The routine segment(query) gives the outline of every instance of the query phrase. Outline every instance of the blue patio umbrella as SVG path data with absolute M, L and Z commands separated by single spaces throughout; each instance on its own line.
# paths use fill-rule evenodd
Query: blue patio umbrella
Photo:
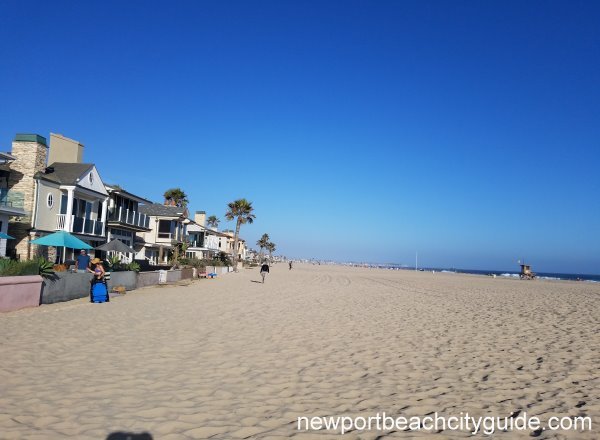
M 94 248 L 76 237 L 65 231 L 59 231 L 54 233 L 47 235 L 31 241 L 32 244 L 40 245 L 45 246 L 50 246 L 67 248 L 78 249 L 92 249 Z M 64 249 L 63 250 L 63 263 L 65 254 Z
M 0 239 L 13 239 L 15 238 L 5 233 L 1 232 L 0 233 Z

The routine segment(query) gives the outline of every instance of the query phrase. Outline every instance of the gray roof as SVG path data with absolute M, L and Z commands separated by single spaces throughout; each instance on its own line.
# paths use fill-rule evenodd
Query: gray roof
M 109 184 L 105 183 L 105 187 L 109 193 L 114 193 L 124 196 L 122 197 L 127 197 L 139 202 L 146 203 L 152 203 L 151 201 L 140 196 L 138 196 L 130 192 L 123 189 L 120 185 L 114 184 Z
M 93 164 L 77 163 L 63 163 L 55 162 L 47 167 L 45 172 L 40 172 L 36 173 L 35 177 L 41 179 L 57 183 L 63 185 L 76 185 L 80 177 L 94 166 Z
M 178 217 L 186 215 L 187 209 L 183 207 L 167 206 L 160 204 L 152 203 L 154 204 L 147 204 L 139 206 L 139 211 L 140 213 L 152 216 L 157 216 Z
M 0 160 L 8 160 L 12 161 L 17 159 L 9 153 L 7 152 L 0 152 Z

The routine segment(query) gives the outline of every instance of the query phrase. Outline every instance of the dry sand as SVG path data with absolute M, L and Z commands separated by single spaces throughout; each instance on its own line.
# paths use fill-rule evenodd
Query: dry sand
M 567 282 L 507 280 L 473 276 L 321 266 L 297 265 L 291 272 L 282 264 L 274 266 L 264 286 L 256 269 L 195 282 L 188 286 L 146 288 L 97 305 L 80 300 L 0 315 L 0 439 L 104 439 L 113 432 L 149 433 L 153 439 L 248 438 L 266 439 L 287 438 L 305 439 L 342 438 L 326 432 L 297 432 L 297 416 L 353 415 L 370 416 L 381 410 L 393 415 L 424 415 L 434 411 L 447 415 L 470 414 L 504 416 L 517 409 L 542 417 L 586 414 L 600 424 L 599 334 L 600 284 Z M 352 432 L 343 438 L 460 438 L 470 436 L 465 432 L 391 432 Z M 544 432 L 539 438 L 600 438 L 600 431 L 595 424 L 592 432 Z M 528 438 L 529 432 L 497 434 L 501 438 Z

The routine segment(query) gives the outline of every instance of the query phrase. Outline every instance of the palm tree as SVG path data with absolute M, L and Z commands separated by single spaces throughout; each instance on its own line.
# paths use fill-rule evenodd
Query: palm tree
M 272 261 L 272 257 L 273 251 L 274 253 L 276 249 L 276 245 L 272 242 L 268 242 L 266 248 L 269 252 L 270 261 L 271 259 Z
M 242 198 L 228 204 L 228 210 L 224 216 L 230 221 L 236 219 L 236 228 L 234 237 L 233 256 L 233 263 L 234 269 L 237 273 L 238 251 L 239 232 L 241 224 L 249 223 L 253 223 L 254 217 L 252 203 L 243 198 Z
M 220 220 L 214 215 L 212 215 L 208 217 L 206 222 L 208 226 L 212 228 L 217 229 L 220 222 Z
M 171 188 L 164 193 L 165 202 L 164 203 L 165 205 L 181 207 L 186 207 L 188 203 L 187 195 L 185 193 L 181 188 Z
M 266 248 L 268 243 L 269 243 L 269 235 L 265 233 L 261 237 L 257 242 L 256 244 L 260 247 L 259 261 L 262 261 L 263 252 L 263 248 Z

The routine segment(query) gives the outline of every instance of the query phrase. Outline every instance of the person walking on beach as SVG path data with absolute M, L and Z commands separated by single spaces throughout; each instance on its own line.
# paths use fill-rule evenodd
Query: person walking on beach
M 260 272 L 262 279 L 262 283 L 264 283 L 266 274 L 269 273 L 269 265 L 265 262 L 261 267 Z
M 289 264 L 289 270 L 292 270 L 292 262 L 290 259 Z
M 79 255 L 77 256 L 75 264 L 75 267 L 78 273 L 86 273 L 88 268 L 90 264 L 90 257 L 87 255 L 86 250 L 81 250 Z

